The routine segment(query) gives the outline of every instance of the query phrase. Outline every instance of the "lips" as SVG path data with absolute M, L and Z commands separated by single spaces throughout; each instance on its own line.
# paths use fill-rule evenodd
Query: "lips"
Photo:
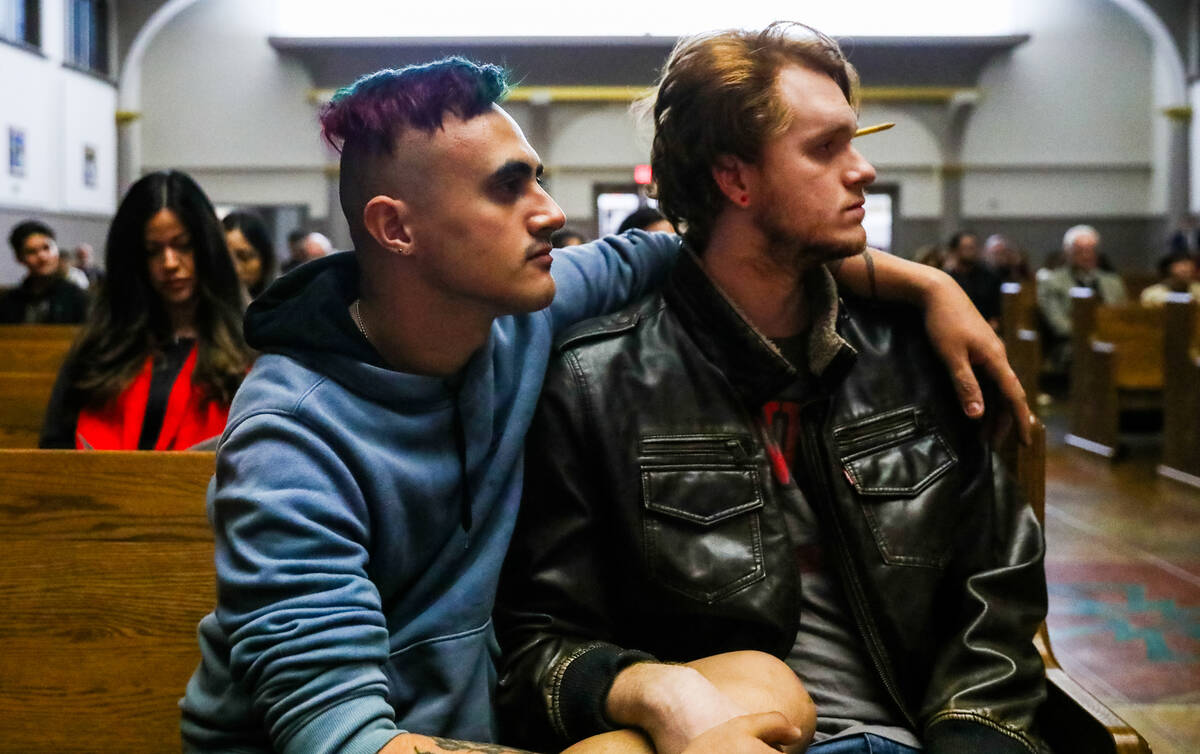
M 527 252 L 527 261 L 536 263 L 540 265 L 549 266 L 552 262 L 551 252 L 552 248 L 551 244 L 547 243 L 543 243 L 530 248 Z

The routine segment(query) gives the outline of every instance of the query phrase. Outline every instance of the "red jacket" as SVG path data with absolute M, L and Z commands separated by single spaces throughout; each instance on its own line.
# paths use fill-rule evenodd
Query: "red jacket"
M 191 383 L 198 351 L 194 344 L 171 388 L 161 429 L 154 450 L 182 450 L 221 434 L 227 421 L 229 404 L 208 399 L 202 388 Z M 138 374 L 123 392 L 101 409 L 87 408 L 80 411 L 76 427 L 75 440 L 77 449 L 114 450 L 137 450 L 151 383 L 153 356 L 148 356 Z

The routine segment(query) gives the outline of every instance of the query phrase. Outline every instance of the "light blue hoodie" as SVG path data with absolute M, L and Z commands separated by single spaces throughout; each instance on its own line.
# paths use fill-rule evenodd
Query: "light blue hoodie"
M 233 402 L 207 501 L 216 539 L 218 606 L 199 626 L 202 660 L 181 703 L 185 749 L 207 751 L 376 752 L 401 729 L 464 740 L 491 741 L 497 736 L 492 705 L 497 650 L 490 619 L 499 572 L 516 517 L 523 475 L 523 443 L 555 334 L 581 319 L 612 311 L 657 286 L 677 255 L 677 237 L 634 231 L 584 246 L 555 250 L 552 270 L 558 290 L 551 306 L 539 312 L 496 319 L 488 339 L 454 381 L 390 371 L 356 330 L 346 309 L 357 296 L 357 258 L 349 252 L 308 263 L 275 283 L 246 315 L 247 340 L 263 352 Z

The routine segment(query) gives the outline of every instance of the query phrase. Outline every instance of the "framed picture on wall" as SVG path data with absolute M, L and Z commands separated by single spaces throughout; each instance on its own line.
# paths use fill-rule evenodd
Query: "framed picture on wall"
M 12 177 L 24 177 L 26 172 L 26 165 L 25 130 L 16 127 L 10 126 L 8 130 L 9 142 L 9 172 Z
M 95 147 L 86 144 L 84 147 L 83 172 L 83 185 L 88 188 L 95 188 L 97 183 L 97 159 Z

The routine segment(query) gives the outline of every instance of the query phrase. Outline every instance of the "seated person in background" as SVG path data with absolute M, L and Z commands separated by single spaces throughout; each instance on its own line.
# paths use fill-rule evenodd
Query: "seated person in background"
M 618 309 L 659 285 L 678 255 L 678 237 L 637 231 L 550 253 L 549 235 L 564 223 L 563 213 L 540 185 L 541 162 L 515 122 L 497 103 L 507 87 L 501 69 L 454 59 L 375 73 L 340 91 L 322 112 L 323 135 L 341 151 L 339 192 L 355 250 L 312 261 L 279 280 L 251 305 L 245 321 L 248 341 L 264 352 L 241 388 L 217 452 L 217 476 L 208 501 L 216 541 L 217 608 L 200 622 L 202 662 L 186 688 L 181 726 L 186 751 L 376 752 L 500 751 L 500 747 L 461 741 L 495 741 L 495 638 L 491 618 L 497 580 L 521 496 L 524 441 L 556 333 L 585 318 Z M 890 257 L 877 265 L 878 284 L 897 297 L 907 291 L 927 303 L 931 324 L 947 326 L 954 365 L 963 367 L 962 341 L 983 342 L 990 366 L 1010 374 L 996 340 L 956 286 Z M 844 264 L 865 291 L 866 261 L 858 257 Z
M 1200 301 L 1200 281 L 1196 280 L 1196 262 L 1187 252 L 1173 251 L 1158 262 L 1158 270 L 1161 280 L 1157 283 L 1149 286 L 1142 291 L 1139 298 L 1142 306 L 1162 306 L 1170 293 L 1189 293 L 1195 301 Z
M 104 273 L 103 269 L 94 264 L 94 250 L 90 243 L 81 243 L 75 247 L 71 261 L 75 268 L 81 271 L 88 280 L 88 288 L 93 292 L 97 291 L 104 278 Z
M 948 242 L 948 257 L 946 263 L 946 270 L 965 291 L 980 313 L 994 329 L 999 329 L 1000 307 L 1000 281 L 980 259 L 979 241 L 977 235 L 969 231 L 959 231 L 952 235 Z
M 581 324 L 560 339 L 528 437 L 524 494 L 497 601 L 496 622 L 503 655 L 498 695 L 503 729 L 515 744 L 548 750 L 581 740 L 569 753 L 772 752 L 770 745 L 803 743 L 803 734 L 754 736 L 742 715 L 777 710 L 794 726 L 805 726 L 804 693 L 779 682 L 779 673 L 799 678 L 816 704 L 816 741 L 808 752 L 1036 753 L 1033 717 L 1044 696 L 1044 666 L 1032 640 L 1046 610 L 1042 531 L 1032 510 L 1017 498 L 977 426 L 962 415 L 915 311 L 849 295 L 842 302 L 823 264 L 864 251 L 862 200 L 876 172 L 855 148 L 857 76 L 834 40 L 800 25 L 775 24 L 760 32 L 732 31 L 681 40 L 666 64 L 653 109 L 656 129 L 651 156 L 662 209 L 684 232 L 685 248 L 663 290 L 622 311 Z
M 1029 283 L 1033 278 L 1029 266 L 1026 254 L 1009 238 L 1002 234 L 993 234 L 986 239 L 982 257 L 984 263 L 991 272 L 1002 282 L 1008 282 Z
M 1117 274 L 1099 269 L 1099 255 L 1100 235 L 1092 226 L 1076 225 L 1067 230 L 1063 239 L 1064 264 L 1038 277 L 1038 304 L 1040 313 L 1045 320 L 1054 336 L 1060 339 L 1068 339 L 1071 333 L 1070 316 L 1070 289 L 1074 287 L 1087 287 L 1093 289 L 1102 304 L 1123 304 L 1129 299 L 1123 282 Z
M 551 233 L 550 240 L 553 248 L 563 248 L 569 246 L 580 245 L 589 242 L 584 234 L 577 230 L 569 226 L 565 226 Z
M 282 266 L 281 273 L 286 273 L 305 262 L 325 256 L 333 252 L 332 242 L 324 235 L 318 232 L 306 232 L 302 234 L 293 234 L 289 236 L 289 249 L 291 256 Z
M 84 290 L 66 278 L 53 230 L 45 224 L 35 220 L 27 220 L 15 226 L 8 239 L 18 262 L 27 269 L 27 274 L 19 286 L 0 295 L 0 324 L 34 323 L 39 324 L 74 324 L 83 322 L 87 315 L 89 300 Z
M 274 277 L 275 261 L 274 247 L 265 223 L 257 214 L 245 211 L 232 211 L 222 219 L 222 225 L 225 231 L 225 239 L 239 279 L 252 299 L 256 298 Z
M 191 178 L 175 170 L 149 174 L 132 185 L 116 212 L 106 240 L 106 279 L 88 322 L 73 345 L 55 383 L 39 445 L 48 448 L 182 450 L 222 433 L 231 401 L 253 358 L 243 339 L 241 324 L 241 291 L 218 220 L 207 197 Z
M 675 228 L 658 209 L 646 205 L 640 207 L 625 218 L 618 227 L 618 233 L 622 233 L 629 229 L 636 228 L 648 231 L 656 231 L 674 233 Z

